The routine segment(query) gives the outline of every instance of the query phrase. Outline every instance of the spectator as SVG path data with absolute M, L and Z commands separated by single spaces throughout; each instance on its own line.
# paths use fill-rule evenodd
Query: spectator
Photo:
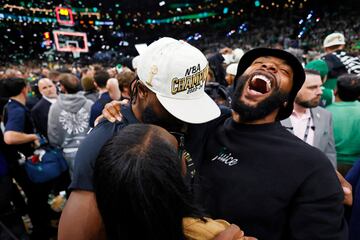
M 310 69 L 318 71 L 320 74 L 322 82 L 322 86 L 321 88 L 323 93 L 322 94 L 319 106 L 325 107 L 335 101 L 335 97 L 334 93 L 332 89 L 326 88 L 323 86 L 324 84 L 327 80 L 327 76 L 329 71 L 329 69 L 325 61 L 320 59 L 319 59 L 308 62 L 305 66 L 306 69 Z
M 74 157 L 81 142 L 90 128 L 89 125 L 90 110 L 93 102 L 85 98 L 82 93 L 78 92 L 79 86 L 79 81 L 77 77 L 71 74 L 65 74 L 67 73 L 59 75 L 59 81 L 62 93 L 59 96 L 57 101 L 50 107 L 48 119 L 48 137 L 51 145 L 62 148 L 64 156 L 67 161 L 69 166 L 70 174 L 72 173 Z
M 58 78 L 61 73 L 59 71 L 55 70 L 51 70 L 48 75 L 48 78 L 56 84 L 58 82 Z
M 110 77 L 109 72 L 101 70 L 103 71 L 99 71 L 95 72 L 94 79 L 94 83 L 98 91 L 99 95 L 99 97 L 92 106 L 91 109 L 89 123 L 90 127 L 94 127 L 94 122 L 99 115 L 101 115 L 101 113 L 106 103 L 110 102 L 112 100 L 106 87 L 108 81 Z
M 360 75 L 360 58 L 349 54 L 344 50 L 345 46 L 345 36 L 341 33 L 336 32 L 327 36 L 324 40 L 323 46 L 326 54 L 322 59 L 326 62 L 329 68 L 328 79 L 329 80 L 325 83 L 325 87 L 332 89 L 336 88 L 336 79 L 341 75 L 346 73 Z
M 83 67 L 85 68 L 81 68 L 80 71 L 81 79 L 86 78 L 84 77 L 93 78 L 94 73 L 93 70 L 89 69 L 91 68 Z
M 209 58 L 209 63 L 210 67 L 214 73 L 215 79 L 217 82 L 224 86 L 228 86 L 227 80 L 225 79 L 226 75 L 226 71 L 223 64 L 228 65 L 232 63 L 236 63 L 240 60 L 244 53 L 245 52 L 241 49 L 237 48 L 233 50 L 233 49 L 226 47 L 227 48 L 222 48 L 220 51 Z
M 50 71 L 47 67 L 43 67 L 41 70 L 41 77 L 46 78 L 50 77 L 49 76 Z
M 31 110 L 31 115 L 34 122 L 34 125 L 38 133 L 42 134 L 44 136 L 48 139 L 47 133 L 48 115 L 51 104 L 55 103 L 58 97 L 56 88 L 55 84 L 49 79 L 47 78 L 43 78 L 38 81 L 38 87 L 40 94 L 41 92 L 42 98 L 37 103 Z
M 86 76 L 81 79 L 81 84 L 84 91 L 84 96 L 88 99 L 94 102 L 98 99 L 99 95 L 95 86 L 93 77 Z
M 130 99 L 130 84 L 135 80 L 136 76 L 136 75 L 134 72 L 130 71 L 123 71 L 117 75 L 117 79 L 119 84 L 119 88 L 121 92 L 121 100 L 126 99 Z
M 115 67 L 113 68 L 108 68 L 107 71 L 108 75 L 109 73 L 109 78 L 115 78 L 115 77 L 117 73 L 117 71 Z
M 34 128 L 32 124 L 32 120 L 30 117 L 29 110 L 25 107 L 27 95 L 29 90 L 29 86 L 27 85 L 26 80 L 19 78 L 10 78 L 2 81 L 5 81 L 4 85 L 8 94 L 10 98 L 8 103 L 5 107 L 4 122 L 5 127 L 4 140 L 6 144 L 11 145 L 17 145 L 18 150 L 26 156 L 31 156 L 33 153 L 33 144 L 38 144 L 38 136 L 34 132 Z
M 360 93 L 360 77 L 352 74 L 346 74 L 338 77 L 337 87 L 335 91 L 335 102 L 327 107 L 326 109 L 332 113 L 333 117 L 333 121 L 335 144 L 337 155 L 338 170 L 344 177 L 354 163 L 360 156 L 360 136 L 357 131 L 360 127 L 360 104 L 358 100 Z
M 17 190 L 12 188 L 15 186 L 12 182 L 11 176 L 9 175 L 8 168 L 6 153 L 6 145 L 4 144 L 3 135 L 2 131 L 0 131 L 0 192 L 1 190 L 0 199 L 0 221 L 2 224 L 0 234 L 0 239 L 10 239 L 11 236 L 9 234 L 6 230 L 7 230 L 12 234 L 19 239 L 27 239 L 27 235 L 21 217 L 19 209 L 12 202 L 12 198 L 13 192 Z
M 280 122 L 287 128 L 287 129 L 299 138 L 322 151 L 328 158 L 336 170 L 336 154 L 333 130 L 333 126 L 331 113 L 324 109 L 318 106 L 320 102 L 322 91 L 321 87 L 322 83 L 319 72 L 313 70 L 305 69 L 306 78 L 302 87 L 297 94 L 294 104 L 294 109 L 290 117 Z
M 215 81 L 224 86 L 228 86 L 227 85 L 225 78 L 226 73 L 225 69 L 223 65 L 226 56 L 230 56 L 232 49 L 228 48 L 223 48 L 217 53 L 216 53 L 208 59 L 210 68 L 213 72 Z M 230 59 L 227 63 L 228 64 L 230 63 Z
M 27 158 L 33 155 L 34 147 L 39 146 L 39 137 L 35 134 L 30 112 L 26 106 L 26 99 L 29 88 L 25 79 L 17 78 L 9 78 L 4 80 L 5 91 L 10 98 L 4 110 L 4 127 L 5 125 L 4 141 L 7 145 L 6 148 L 8 152 L 7 158 L 10 176 L 15 179 L 25 193 L 27 198 L 27 209 L 33 225 L 34 227 L 32 236 L 36 239 L 46 239 L 49 237 L 50 225 L 49 207 L 47 203 L 48 197 L 48 190 L 46 185 L 33 183 L 28 177 L 24 167 L 21 163 Z

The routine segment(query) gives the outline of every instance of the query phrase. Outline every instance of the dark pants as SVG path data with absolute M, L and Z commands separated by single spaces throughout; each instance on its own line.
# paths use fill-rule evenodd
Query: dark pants
M 14 169 L 12 169 L 11 173 L 13 177 L 25 193 L 27 200 L 27 211 L 30 217 L 33 227 L 33 233 L 34 239 L 38 239 L 40 240 L 49 238 L 50 214 L 50 209 L 48 203 L 47 204 L 49 191 L 50 191 L 45 184 L 35 184 L 29 179 L 23 166 L 19 166 Z
M 59 214 L 52 211 L 48 203 L 49 194 L 52 193 L 56 196 L 59 191 L 66 190 L 70 182 L 70 177 L 68 172 L 65 172 L 57 178 L 44 183 L 33 183 L 29 178 L 23 165 L 14 164 L 9 167 L 9 173 L 12 178 L 14 178 L 25 194 L 27 199 L 27 204 L 24 203 L 24 198 L 17 192 L 19 194 L 13 194 L 13 202 L 21 211 L 22 216 L 27 212 L 33 226 L 32 239 L 43 240 L 48 240 L 50 236 L 54 236 L 55 229 L 51 227 L 51 219 L 59 219 Z M 17 186 L 13 189 L 17 190 Z
M 10 177 L 6 175 L 4 176 L 0 176 L 0 193 L 1 191 L 0 198 L 0 239 L 4 240 L 17 239 L 28 239 L 28 237 L 25 230 L 23 221 L 22 221 L 20 212 L 13 206 L 11 204 L 14 188 Z
M 51 209 L 48 203 L 48 197 L 51 192 L 58 194 L 58 191 L 65 190 L 68 186 L 70 182 L 69 174 L 65 172 L 57 178 L 48 182 L 44 183 L 34 183 L 29 179 L 25 170 L 23 166 L 19 166 L 11 171 L 13 177 L 17 182 L 20 186 L 24 192 L 27 198 L 27 211 L 30 217 L 33 227 L 33 234 L 32 232 L 33 239 L 48 239 L 52 235 L 54 231 L 51 227 L 50 221 L 54 213 Z

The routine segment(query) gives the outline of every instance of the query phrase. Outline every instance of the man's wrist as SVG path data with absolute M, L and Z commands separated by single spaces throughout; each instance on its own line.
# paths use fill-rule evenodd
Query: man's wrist
M 38 135 L 36 134 L 31 134 L 31 138 L 33 142 L 34 141 L 39 140 Z

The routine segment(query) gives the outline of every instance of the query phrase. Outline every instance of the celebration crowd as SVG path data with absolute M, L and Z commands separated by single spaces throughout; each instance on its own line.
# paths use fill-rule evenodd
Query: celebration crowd
M 14 65 L 2 66 L 0 70 L 1 121 L 0 176 L 0 239 L 268 239 L 360 239 L 360 133 L 360 53 L 350 53 L 346 47 L 348 40 L 341 32 L 325 33 L 317 55 L 310 56 L 298 49 L 265 43 L 273 48 L 212 47 L 217 50 L 203 52 L 185 41 L 164 37 L 150 44 L 143 53 L 117 63 L 78 65 L 72 64 Z

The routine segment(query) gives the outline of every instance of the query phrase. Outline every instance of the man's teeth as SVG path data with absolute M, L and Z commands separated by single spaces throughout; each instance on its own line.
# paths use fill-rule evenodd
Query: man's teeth
M 252 78 L 255 79 L 260 79 L 266 82 L 267 87 L 267 91 L 270 91 L 271 89 L 271 83 L 270 78 L 269 80 L 266 76 L 262 75 L 256 75 Z
M 259 79 L 263 80 L 267 83 L 271 85 L 271 83 L 270 78 L 269 80 L 266 76 L 262 75 L 256 75 L 252 78 L 255 79 Z

